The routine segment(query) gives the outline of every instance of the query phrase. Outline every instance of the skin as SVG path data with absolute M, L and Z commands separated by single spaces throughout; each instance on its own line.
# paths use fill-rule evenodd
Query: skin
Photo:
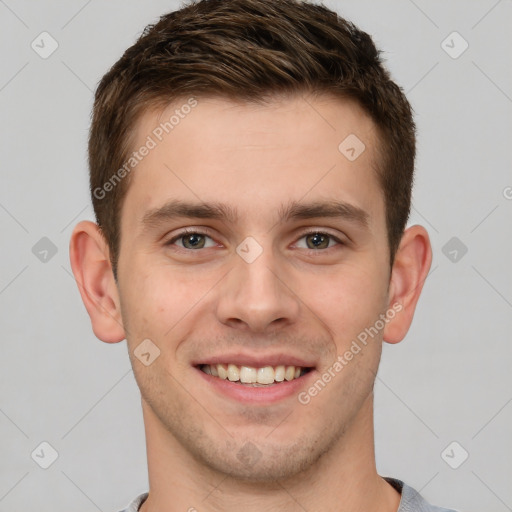
M 146 434 L 150 492 L 142 512 L 199 510 L 204 511 L 280 511 L 319 510 L 396 512 L 401 496 L 376 473 L 373 422 L 373 388 L 383 343 L 401 342 L 408 330 L 433 257 L 428 235 L 421 225 L 410 226 L 404 233 L 391 271 L 389 262 L 384 200 L 374 169 L 379 160 L 374 122 L 353 102 L 324 96 L 275 98 L 269 105 L 239 104 L 225 99 L 198 98 L 198 105 L 135 169 L 121 212 L 121 242 L 117 284 L 113 277 L 107 245 L 95 223 L 81 221 L 73 232 L 70 247 L 72 268 L 97 338 L 111 344 L 126 338 L 133 369 L 141 394 Z M 191 363 L 199 359 L 239 351 L 252 354 L 289 353 L 315 362 L 315 379 L 299 389 L 303 391 L 349 349 L 357 336 L 397 303 L 403 308 L 306 406 L 299 402 L 296 394 L 265 406 L 246 403 L 223 395 L 201 377 Z M 222 202 L 239 211 L 238 219 L 173 218 L 151 227 L 141 224 L 145 214 L 172 199 L 194 202 Z M 367 228 L 345 218 L 311 218 L 279 222 L 278 209 L 292 200 L 300 202 L 342 200 L 363 209 L 368 215 Z M 148 113 L 138 122 L 137 148 L 168 113 Z M 367 147 L 352 163 L 337 148 L 349 134 L 355 134 Z M 133 353 L 143 339 L 151 339 L 161 354 L 147 367 Z M 235 250 L 249 236 L 257 241 L 263 253 L 249 264 Z M 203 248 L 191 248 L 183 238 L 165 245 L 185 227 L 209 234 L 198 239 Z M 332 235 L 320 249 L 313 244 L 307 228 Z M 169 114 L 182 103 L 170 105 Z

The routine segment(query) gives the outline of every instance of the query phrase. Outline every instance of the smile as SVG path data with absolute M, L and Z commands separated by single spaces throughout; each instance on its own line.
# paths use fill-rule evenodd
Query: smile
M 272 385 L 286 381 L 288 382 L 299 378 L 309 372 L 312 368 L 290 365 L 266 366 L 258 368 L 244 365 L 240 366 L 230 363 L 224 364 L 206 364 L 200 365 L 199 369 L 206 374 L 223 380 L 227 380 L 231 382 L 255 387 Z

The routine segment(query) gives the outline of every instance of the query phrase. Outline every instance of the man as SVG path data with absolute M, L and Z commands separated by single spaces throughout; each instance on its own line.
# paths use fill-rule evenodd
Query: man
M 73 232 L 70 247 L 72 267 L 96 337 L 110 344 L 127 339 L 133 371 L 141 393 L 147 445 L 150 490 L 132 502 L 127 511 L 287 511 L 392 512 L 447 510 L 431 506 L 405 482 L 376 474 L 373 425 L 373 388 L 383 342 L 398 343 L 407 334 L 432 257 L 428 234 L 422 226 L 405 227 L 409 216 L 415 152 L 415 130 L 410 107 L 399 87 L 392 82 L 370 37 L 326 8 L 293 0 L 202 0 L 163 17 L 149 28 L 101 80 L 96 93 L 89 144 L 90 184 L 97 222 L 80 222 Z

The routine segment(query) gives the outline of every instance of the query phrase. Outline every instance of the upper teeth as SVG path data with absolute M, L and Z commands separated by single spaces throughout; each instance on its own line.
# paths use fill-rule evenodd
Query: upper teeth
M 281 382 L 284 380 L 290 381 L 300 376 L 303 369 L 302 367 L 288 366 L 281 365 L 274 367 L 268 366 L 257 368 L 246 366 L 239 366 L 232 364 L 219 364 L 215 365 L 202 365 L 201 369 L 206 373 L 222 379 L 227 379 L 233 382 L 238 381 L 242 383 L 248 383 L 271 384 L 275 382 Z

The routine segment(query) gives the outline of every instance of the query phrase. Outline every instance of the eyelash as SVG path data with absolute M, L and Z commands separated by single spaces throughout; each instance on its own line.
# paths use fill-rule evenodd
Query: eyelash
M 178 240 L 186 235 L 195 234 L 209 237 L 213 239 L 212 234 L 207 230 L 202 230 L 187 228 L 182 231 L 169 240 L 164 244 L 167 246 L 171 246 Z M 332 234 L 331 233 L 319 230 L 311 230 L 302 232 L 298 239 L 301 239 L 309 235 L 313 235 L 317 234 L 321 235 L 325 235 L 336 242 L 337 242 L 338 246 L 343 246 L 345 243 L 337 237 Z M 326 252 L 336 248 L 337 246 L 334 246 L 323 249 L 306 249 L 307 251 L 316 252 Z M 178 247 L 179 251 L 192 253 L 193 252 L 198 252 L 202 249 L 197 249 L 197 250 Z

